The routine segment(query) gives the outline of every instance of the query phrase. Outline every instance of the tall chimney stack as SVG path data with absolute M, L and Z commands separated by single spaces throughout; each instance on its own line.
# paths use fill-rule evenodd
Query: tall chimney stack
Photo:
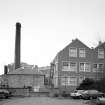
M 21 63 L 20 58 L 22 56 L 20 56 L 21 42 L 21 24 L 20 23 L 16 23 L 16 31 L 15 44 L 15 69 L 21 68 L 20 67 L 20 61 Z
M 4 67 L 4 74 L 7 74 L 8 72 L 8 66 L 6 64 Z

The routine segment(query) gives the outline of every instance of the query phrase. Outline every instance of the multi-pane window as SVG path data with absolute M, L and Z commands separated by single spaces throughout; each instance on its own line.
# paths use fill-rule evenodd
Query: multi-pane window
M 99 70 L 101 70 L 105 67 L 104 66 L 103 64 L 99 64 Z
M 97 72 L 98 70 L 98 64 L 94 64 L 93 67 L 93 72 Z
M 79 51 L 79 57 L 86 57 L 86 53 L 85 48 L 80 48 Z
M 65 71 L 77 71 L 77 63 L 75 62 L 64 61 L 62 64 L 62 70 Z
M 79 70 L 81 71 L 84 71 L 84 68 L 85 64 L 84 63 L 80 63 L 80 64 L 79 68 L 80 66 Z
M 85 72 L 90 72 L 90 63 L 86 62 L 82 62 L 81 64 L 80 62 L 79 69 L 80 71 Z
M 103 71 L 104 67 L 104 64 L 102 63 L 96 63 L 98 64 L 94 64 L 93 67 L 93 72 L 99 72 Z
M 70 62 L 70 71 L 76 71 L 77 70 L 77 66 L 76 62 Z
M 61 80 L 61 85 L 66 86 L 71 86 L 69 85 L 73 86 L 76 86 L 77 84 L 77 78 L 75 77 L 71 77 L 67 76 L 69 77 L 62 77 Z
M 69 68 L 69 63 L 70 62 L 67 61 L 63 62 L 63 68 L 62 66 L 63 70 L 68 70 Z
M 90 71 L 90 63 L 85 63 L 85 71 L 88 72 Z
M 77 78 L 75 77 L 69 77 L 68 80 L 68 85 L 75 86 L 77 85 Z
M 77 48 L 70 48 L 69 51 L 69 56 L 72 57 L 77 57 Z
M 98 58 L 103 59 L 104 57 L 104 50 L 102 49 L 98 49 Z
M 94 64 L 93 67 L 94 71 L 97 71 L 98 65 L 99 64 Z

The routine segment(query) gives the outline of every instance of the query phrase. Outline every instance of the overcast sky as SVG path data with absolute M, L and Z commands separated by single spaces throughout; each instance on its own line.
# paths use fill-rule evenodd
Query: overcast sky
M 30 64 L 41 66 L 46 66 L 50 64 L 50 63 L 59 51 L 61 50 L 70 43 L 71 43 L 71 40 L 77 38 L 90 47 L 94 47 L 98 45 L 98 41 L 105 41 L 105 0 L 0 0 L 0 53 L 0 73 L 1 75 L 4 71 L 4 65 L 6 65 L 14 62 L 14 58 L 15 36 L 15 26 L 16 22 L 20 22 L 22 26 L 21 33 L 21 61 Z

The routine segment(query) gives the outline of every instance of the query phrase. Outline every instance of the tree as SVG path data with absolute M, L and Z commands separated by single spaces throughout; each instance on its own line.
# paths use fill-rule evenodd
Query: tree
M 81 90 L 81 89 L 85 90 L 94 88 L 95 81 L 92 79 L 86 78 L 86 79 L 82 81 L 83 82 L 79 85 L 80 86 L 76 88 L 79 90 Z
M 96 82 L 97 86 L 97 90 L 104 92 L 105 92 L 105 78 L 102 79 Z
M 94 89 L 105 93 L 105 78 L 104 78 L 100 80 L 95 81 L 92 79 L 87 78 L 84 80 L 83 81 L 77 88 L 77 90 L 82 90 L 80 89 L 85 90 Z

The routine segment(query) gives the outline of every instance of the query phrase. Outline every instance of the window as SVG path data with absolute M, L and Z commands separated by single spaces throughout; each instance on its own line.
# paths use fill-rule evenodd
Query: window
M 68 85 L 75 86 L 77 85 L 77 78 L 75 77 L 69 77 L 68 80 Z
M 94 64 L 93 67 L 93 72 L 97 72 L 98 70 L 98 64 Z
M 64 70 L 68 70 L 69 68 L 69 62 L 65 61 L 64 63 L 63 61 L 63 68 Z
M 85 63 L 85 70 L 86 72 L 90 71 L 90 64 L 89 63 Z
M 84 71 L 84 63 L 80 63 L 80 71 Z
M 102 72 L 104 69 L 104 64 L 100 63 L 96 64 L 94 64 L 93 67 L 93 72 Z
M 72 57 L 77 57 L 77 48 L 70 48 L 69 51 L 69 56 Z
M 99 64 L 99 69 L 103 69 L 104 67 L 104 65 L 103 64 Z
M 77 69 L 77 64 L 74 62 L 70 62 L 70 71 L 76 71 Z
M 77 71 L 77 64 L 78 63 L 74 62 L 65 61 L 64 63 L 63 61 L 62 70 L 65 71 Z
M 80 48 L 79 51 L 79 57 L 86 57 L 86 53 L 85 48 Z
M 94 64 L 93 68 L 96 69 L 98 68 L 98 64 Z
M 73 86 L 76 86 L 77 84 L 77 78 L 75 77 L 71 77 L 67 76 L 69 77 L 62 77 L 61 80 L 61 85 L 66 86 L 71 86 L 69 85 Z
M 85 72 L 90 72 L 90 63 L 86 62 L 82 62 L 84 63 L 80 63 L 79 70 Z
M 98 49 L 98 58 L 103 59 L 104 57 L 104 50 L 102 49 Z

